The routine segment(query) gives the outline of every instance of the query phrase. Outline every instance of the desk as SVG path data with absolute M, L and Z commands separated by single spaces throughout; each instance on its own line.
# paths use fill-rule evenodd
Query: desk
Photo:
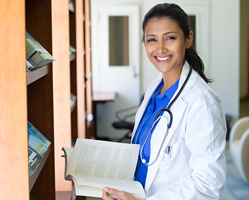
M 93 102 L 100 103 L 111 102 L 115 100 L 115 92 L 93 92 L 93 96 L 92 98 Z
M 95 139 L 100 140 L 105 140 L 110 141 L 110 138 L 106 137 L 98 137 L 97 134 L 97 104 L 100 103 L 113 102 L 115 99 L 115 92 L 93 92 L 93 96 L 92 99 L 93 103 L 93 107 L 94 111 L 93 110 L 94 116 L 94 127 Z

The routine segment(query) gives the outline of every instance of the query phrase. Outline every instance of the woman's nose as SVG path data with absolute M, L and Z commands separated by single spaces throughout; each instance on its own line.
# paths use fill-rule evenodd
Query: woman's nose
M 166 45 L 164 42 L 159 42 L 157 48 L 158 53 L 163 54 L 164 52 L 165 54 L 167 50 Z

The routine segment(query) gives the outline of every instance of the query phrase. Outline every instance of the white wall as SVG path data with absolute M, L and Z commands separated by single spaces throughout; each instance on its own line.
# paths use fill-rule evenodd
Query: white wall
M 247 0 L 241 0 L 240 13 L 240 58 L 240 96 L 241 98 L 245 97 L 248 93 L 249 89 L 248 91 L 248 58 L 249 52 L 248 53 L 249 44 L 249 40 L 248 42 L 249 36 L 249 11 L 248 13 L 249 5 L 249 1 Z
M 237 116 L 239 115 L 239 40 L 240 19 L 239 16 L 240 5 L 239 0 L 212 0 L 210 4 L 211 4 L 210 14 L 211 18 L 210 35 L 210 74 L 214 81 L 212 85 L 215 91 L 216 91 L 223 101 L 225 112 Z
M 211 85 L 221 98 L 223 101 L 225 112 L 237 116 L 239 115 L 239 55 L 240 17 L 239 19 L 240 4 L 239 0 L 202 0 L 209 3 L 209 17 L 210 15 L 209 24 L 210 29 L 209 36 L 209 60 L 208 73 L 210 77 L 214 79 L 214 81 Z M 141 66 L 140 71 L 141 93 L 144 93 L 150 82 L 156 77 L 158 73 L 154 66 L 152 65 L 147 57 L 143 44 L 141 42 Z M 140 12 L 141 20 L 140 18 L 141 25 L 144 16 L 151 7 L 158 3 L 163 2 L 156 0 L 91 0 L 98 3 L 127 4 L 139 4 L 141 9 Z M 171 2 L 175 2 L 180 5 L 182 1 L 185 5 L 188 2 L 201 2 L 201 0 L 195 1 L 189 0 L 181 1 L 171 0 Z M 94 80 L 94 69 L 93 71 L 93 82 Z M 141 35 L 142 37 L 142 31 L 140 26 Z M 94 82 L 93 84 L 93 91 L 94 89 Z

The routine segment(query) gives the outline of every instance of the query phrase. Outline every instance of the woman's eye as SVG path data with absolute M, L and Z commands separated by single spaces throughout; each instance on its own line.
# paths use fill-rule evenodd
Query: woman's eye
M 166 40 L 174 40 L 176 38 L 174 37 L 167 37 Z
M 157 40 L 154 39 L 151 39 L 147 40 L 147 42 L 153 42 Z

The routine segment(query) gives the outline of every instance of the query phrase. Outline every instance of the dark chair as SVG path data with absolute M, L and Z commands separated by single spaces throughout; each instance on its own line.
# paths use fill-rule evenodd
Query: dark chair
M 118 121 L 113 122 L 112 125 L 115 129 L 122 130 L 127 130 L 127 131 L 123 137 L 118 140 L 118 142 L 120 142 L 127 138 L 128 139 L 132 138 L 131 137 L 135 122 L 133 121 L 129 121 L 129 118 L 134 117 L 138 108 L 138 106 L 133 106 L 131 107 L 117 111 L 115 114 L 115 115 L 118 120 Z M 144 94 L 141 98 L 140 103 L 141 104 L 143 100 L 144 96 Z

